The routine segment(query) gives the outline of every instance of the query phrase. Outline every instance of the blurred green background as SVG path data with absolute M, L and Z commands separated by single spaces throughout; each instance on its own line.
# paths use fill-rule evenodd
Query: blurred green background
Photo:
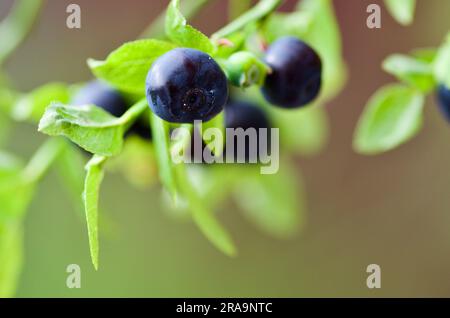
M 101 238 L 100 270 L 96 273 L 91 266 L 85 225 L 73 209 L 69 198 L 54 173 L 45 179 L 30 209 L 26 222 L 26 260 L 17 297 L 90 297 L 94 296 L 131 297 L 275 297 L 358 296 L 369 297 L 392 296 L 450 296 L 450 233 L 450 168 L 449 127 L 438 112 L 433 99 L 428 101 L 424 131 L 411 142 L 390 153 L 375 157 L 361 157 L 352 151 L 351 144 L 354 127 L 368 97 L 382 84 L 394 80 L 381 71 L 380 64 L 384 57 L 393 52 L 406 52 L 413 48 L 439 45 L 449 28 L 450 0 L 419 0 L 414 26 L 406 28 L 396 24 L 383 8 L 381 30 L 371 30 L 366 27 L 367 5 L 382 2 L 378 0 L 334 0 L 343 35 L 345 57 L 349 65 L 350 79 L 344 92 L 327 106 L 331 120 L 331 139 L 326 150 L 316 158 L 296 160 L 305 178 L 308 200 L 308 217 L 306 229 L 293 240 L 275 240 L 258 231 L 245 220 L 233 204 L 220 207 L 220 218 L 232 234 L 239 249 L 239 257 L 229 259 L 213 248 L 192 223 L 173 220 L 169 215 L 158 187 L 144 191 L 135 190 L 120 175 L 108 174 L 102 187 L 101 209 L 113 222 L 113 231 Z M 8 63 L 7 70 L 20 89 L 27 90 L 50 81 L 76 82 L 88 80 L 91 76 L 85 62 L 88 57 L 100 59 L 124 42 L 136 38 L 146 26 L 166 5 L 169 1 L 76 0 L 82 9 L 82 30 L 68 30 L 65 25 L 67 5 L 75 1 L 63 0 L 48 0 L 33 32 Z M 15 128 L 9 148 L 28 157 L 45 138 L 36 132 L 36 127 L 22 125 Z M 209 34 L 225 23 L 225 0 L 219 0 L 193 20 L 194 25 Z M 380 264 L 382 271 L 382 289 L 369 291 L 366 286 L 366 266 L 373 263 Z M 73 263 L 80 264 L 82 272 L 82 289 L 67 289 L 66 284 L 66 266 Z M 0 0 L 0 18 L 6 14 L 13 0 Z M 293 4 L 288 0 L 285 9 Z

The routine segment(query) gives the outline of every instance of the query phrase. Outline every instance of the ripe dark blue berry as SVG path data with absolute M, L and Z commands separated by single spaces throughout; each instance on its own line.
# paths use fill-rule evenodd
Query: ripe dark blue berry
M 438 99 L 439 105 L 442 111 L 446 118 L 446 119 L 450 121 L 450 88 L 447 87 L 443 84 L 441 84 L 438 89 Z
M 257 129 L 262 128 L 270 128 L 271 126 L 268 118 L 266 114 L 262 108 L 252 103 L 243 101 L 231 101 L 226 105 L 225 112 L 225 124 L 227 128 L 243 128 L 244 130 L 249 128 L 253 128 Z
M 76 105 L 81 105 L 92 104 L 99 107 L 116 117 L 122 116 L 128 109 L 130 103 L 116 90 L 104 82 L 97 80 L 92 80 L 79 90 L 72 99 L 71 104 Z M 145 139 L 151 139 L 150 126 L 139 118 L 126 134 L 136 134 Z
M 165 54 L 155 61 L 148 74 L 146 82 L 146 92 L 149 105 L 153 112 L 158 116 L 164 120 L 175 123 L 191 123 L 195 120 L 200 120 L 207 121 L 211 119 L 222 111 L 228 97 L 228 85 L 226 76 L 218 64 L 208 55 L 198 50 L 183 48 L 177 48 Z
M 127 102 L 119 92 L 105 83 L 97 80 L 93 80 L 80 89 L 77 93 L 73 98 L 71 103 L 74 105 L 78 105 L 93 104 L 101 108 L 116 117 L 120 117 L 125 113 L 128 108 Z
M 316 98 L 320 92 L 322 77 L 322 65 L 320 57 L 312 48 L 302 41 L 294 37 L 283 37 L 272 44 L 267 51 L 264 59 L 268 66 L 272 67 L 272 73 L 267 75 L 262 91 L 267 101 L 276 106 L 287 108 L 297 108 L 308 104 Z
M 259 153 L 261 142 L 260 138 L 266 138 L 265 143 L 269 149 L 266 150 L 270 150 L 271 133 L 270 133 L 271 123 L 263 109 L 257 105 L 248 102 L 240 101 L 230 101 L 225 108 L 225 124 L 226 128 L 232 128 L 234 129 L 241 128 L 245 130 L 252 128 L 256 130 L 257 136 L 257 140 L 253 140 L 253 142 L 257 142 L 254 149 L 256 149 L 256 154 Z M 245 160 L 245 162 L 256 160 L 255 155 L 250 153 L 251 145 L 249 144 L 251 141 L 248 137 L 245 144 L 245 153 L 237 155 L 237 140 L 233 140 L 235 159 L 240 158 Z M 227 134 L 226 150 L 231 148 L 231 140 Z M 260 129 L 267 129 L 267 134 L 263 136 L 260 132 Z

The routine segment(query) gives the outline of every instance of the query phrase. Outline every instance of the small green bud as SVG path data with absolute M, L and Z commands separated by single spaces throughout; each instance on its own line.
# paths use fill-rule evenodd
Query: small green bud
M 224 66 L 227 73 L 229 79 L 232 84 L 239 87 L 246 88 L 255 85 L 262 86 L 264 83 L 267 74 L 271 72 L 271 68 L 261 61 L 257 56 L 252 53 L 243 51 L 234 54 L 230 56 L 228 60 L 224 62 Z

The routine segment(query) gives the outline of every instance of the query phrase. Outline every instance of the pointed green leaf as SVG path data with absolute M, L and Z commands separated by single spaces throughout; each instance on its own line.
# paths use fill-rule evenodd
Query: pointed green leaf
M 422 125 L 424 100 L 424 96 L 419 92 L 411 88 L 400 85 L 391 85 L 382 88 L 370 99 L 360 120 L 354 136 L 354 149 L 361 154 L 378 154 L 393 149 L 412 138 L 420 129 Z
M 147 108 L 147 101 L 144 99 L 131 107 L 121 118 L 117 118 L 100 108 L 94 105 L 86 105 L 76 106 L 66 105 L 59 103 L 53 103 L 47 108 L 39 124 L 39 131 L 52 136 L 65 136 L 78 145 L 89 152 L 105 156 L 110 156 L 117 155 L 121 151 L 123 144 L 123 137 L 124 133 L 131 125 Z
M 213 53 L 215 49 L 212 43 L 209 38 L 199 31 L 188 24 L 185 18 L 182 14 L 179 9 L 179 0 L 172 0 L 168 8 L 166 18 L 166 33 L 169 39 L 180 46 L 195 49 L 211 54 Z
M 387 8 L 390 13 L 396 20 L 399 23 L 406 26 L 412 24 L 414 17 L 416 4 L 416 0 L 385 0 L 385 4 Z
M 158 16 L 150 25 L 141 35 L 142 38 L 165 38 L 165 29 L 166 15 L 167 9 L 166 11 L 161 12 Z M 180 10 L 185 18 L 188 19 L 195 16 L 206 6 L 218 0 L 182 0 Z
M 89 59 L 88 64 L 92 71 L 97 77 L 106 81 L 113 86 L 123 91 L 136 94 L 143 96 L 145 95 L 145 80 L 149 70 L 156 59 L 176 47 L 172 44 L 164 41 L 152 40 L 139 40 L 132 42 L 126 43 L 111 53 L 104 61 L 100 61 Z
M 122 148 L 123 142 L 124 127 L 119 119 L 111 115 L 102 109 L 94 105 L 72 106 L 59 103 L 53 103 L 47 109 L 39 124 L 39 131 L 52 136 L 65 136 L 78 145 L 91 153 L 107 156 L 112 156 L 118 154 Z
M 415 58 L 399 54 L 395 54 L 388 57 L 383 63 L 383 69 L 387 72 L 395 76 L 400 80 L 426 93 L 433 89 L 435 85 L 432 68 L 430 64 Z
M 86 166 L 87 173 L 85 181 L 83 196 L 88 230 L 91 259 L 95 269 L 98 270 L 99 241 L 98 236 L 98 210 L 100 186 L 104 176 L 103 166 L 106 160 L 106 157 L 95 155 Z

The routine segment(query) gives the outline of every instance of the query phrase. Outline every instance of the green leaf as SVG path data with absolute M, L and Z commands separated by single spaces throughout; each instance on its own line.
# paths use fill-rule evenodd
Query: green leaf
M 169 39 L 180 46 L 190 48 L 196 49 L 210 54 L 214 53 L 215 48 L 209 38 L 199 31 L 188 24 L 185 18 L 179 10 L 179 0 L 172 0 L 168 8 L 166 18 L 166 33 Z
M 317 104 L 303 109 L 295 110 L 286 110 L 272 107 L 268 108 L 273 122 L 273 126 L 280 129 L 280 143 L 282 147 L 286 147 L 291 153 L 302 155 L 314 155 L 322 151 L 326 144 L 329 136 L 328 119 L 325 109 Z
M 162 183 L 165 188 L 169 193 L 174 201 L 177 202 L 177 189 L 174 175 L 172 159 L 170 153 L 170 142 L 169 138 L 170 128 L 170 124 L 166 122 L 160 118 L 152 112 L 150 112 L 150 119 L 153 139 L 154 143 L 156 158 L 160 179 Z
M 357 127 L 354 139 L 354 149 L 361 154 L 378 154 L 393 149 L 412 138 L 420 129 L 422 125 L 424 100 L 424 96 L 419 92 L 411 88 L 400 85 L 390 85 L 379 90 L 369 101 Z
M 140 36 L 142 38 L 164 38 L 165 34 L 166 10 L 162 12 L 158 16 Z M 206 6 L 218 0 L 184 0 L 181 2 L 181 6 L 180 10 L 186 19 L 190 19 L 190 18 L 195 16 Z
M 59 103 L 53 103 L 47 109 L 39 124 L 39 131 L 52 136 L 65 136 L 84 149 L 92 153 L 107 156 L 117 155 L 121 150 L 123 143 L 124 128 L 120 120 L 102 109 L 94 105 L 72 106 Z
M 237 255 L 237 250 L 229 234 L 217 220 L 213 212 L 209 209 L 195 189 L 195 186 L 190 182 L 185 164 L 179 164 L 175 166 L 177 184 L 179 184 L 180 190 L 186 199 L 194 221 L 205 236 L 215 247 L 228 256 L 232 257 Z
M 137 40 L 137 41 L 126 43 L 111 53 L 104 61 L 100 61 L 89 59 L 88 64 L 92 71 L 97 77 L 106 81 L 120 90 L 131 93 L 138 94 L 141 96 L 145 96 L 145 81 L 149 70 L 156 59 L 176 47 L 172 44 L 164 41 L 156 40 Z
M 47 106 L 53 102 L 59 102 L 64 104 L 68 102 L 70 97 L 69 87 L 62 83 L 49 83 L 19 98 L 12 111 L 12 116 L 15 120 L 22 121 L 30 120 L 37 123 L 44 113 Z
M 123 144 L 123 137 L 124 133 L 131 125 L 147 108 L 147 101 L 143 99 L 130 108 L 121 118 L 117 118 L 100 108 L 94 105 L 89 105 L 73 106 L 56 103 L 51 104 L 46 110 L 39 124 L 39 131 L 52 136 L 65 136 L 78 145 L 89 152 L 104 156 L 112 156 L 117 155 L 121 151 Z
M 249 170 L 248 167 L 237 167 L 242 170 L 245 169 L 250 172 L 241 171 L 239 180 L 235 182 L 233 194 L 236 201 L 248 219 L 256 226 L 265 232 L 277 238 L 287 238 L 291 237 L 299 232 L 303 225 L 305 217 L 305 196 L 301 179 L 294 167 L 288 162 L 281 162 L 279 173 L 270 175 L 262 175 L 256 170 Z
M 383 63 L 383 69 L 387 72 L 395 76 L 397 79 L 418 89 L 425 93 L 433 89 L 435 85 L 432 68 L 430 64 L 415 58 L 399 54 L 395 54 L 388 57 Z
M 20 220 L 15 220 L 15 221 L 3 223 L 0 222 L 0 298 L 13 297 L 17 287 L 23 261 L 23 229 Z
M 434 64 L 434 74 L 436 79 L 440 84 L 444 84 L 448 87 L 450 87 L 450 33 L 449 33 L 446 40 L 443 45 L 439 48 Z
M 98 206 L 100 186 L 104 176 L 103 166 L 106 160 L 106 157 L 95 155 L 86 166 L 87 173 L 84 186 L 83 199 L 85 207 L 86 218 L 88 230 L 91 259 L 95 269 L 98 270 L 99 241 L 98 236 Z
M 387 8 L 391 15 L 395 18 L 397 22 L 405 26 L 412 24 L 414 17 L 416 5 L 416 0 L 385 0 L 385 4 Z

